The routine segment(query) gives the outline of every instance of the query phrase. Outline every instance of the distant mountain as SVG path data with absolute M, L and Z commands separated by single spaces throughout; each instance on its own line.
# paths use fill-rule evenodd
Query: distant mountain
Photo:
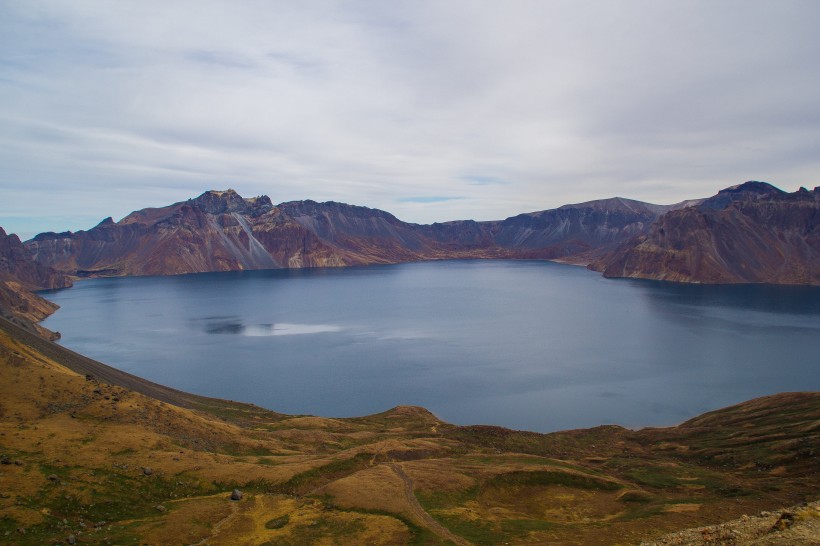
M 116 223 L 109 217 L 89 231 L 40 234 L 25 244 L 38 263 L 78 276 L 160 275 L 229 270 L 340 266 L 395 263 L 424 260 L 459 258 L 555 258 L 624 240 L 643 231 L 666 208 L 618 198 L 566 206 L 554 210 L 524 214 L 498 222 L 461 221 L 423 225 L 407 223 L 384 211 L 334 202 L 295 201 L 274 206 L 266 195 L 246 200 L 232 190 L 205 192 L 197 198 L 167 206 L 136 211 Z
M 723 190 L 709 199 L 693 200 L 671 205 L 656 205 L 617 197 L 522 214 L 499 221 L 479 222 L 468 220 L 422 225 L 404 222 L 385 211 L 335 202 L 295 201 L 274 206 L 267 196 L 245 199 L 233 190 L 204 192 L 199 197 L 160 208 L 142 209 L 115 223 L 110 217 L 88 231 L 41 234 L 24 244 L 38 263 L 75 276 L 159 275 L 253 269 L 351 266 L 462 258 L 519 258 L 557 260 L 591 267 L 610 277 L 632 277 L 688 282 L 727 283 L 759 282 L 820 284 L 818 229 L 818 190 L 788 194 L 763 182 L 749 182 Z
M 820 187 L 810 191 L 803 188 L 793 193 L 787 193 L 765 182 L 750 181 L 721 191 L 716 195 L 693 206 L 671 211 L 661 216 L 645 234 L 638 235 L 594 261 L 590 266 L 608 277 L 627 277 L 684 282 L 727 283 L 820 284 Z
M 554 209 L 517 215 L 496 224 L 494 238 L 495 243 L 503 247 L 521 251 L 529 257 L 550 259 L 567 257 L 622 241 L 645 231 L 660 215 L 682 205 L 656 205 L 617 197 L 613 198 L 567 205 Z

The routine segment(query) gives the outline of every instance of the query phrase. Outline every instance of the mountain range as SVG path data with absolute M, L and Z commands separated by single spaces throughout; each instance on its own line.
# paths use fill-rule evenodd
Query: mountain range
M 24 245 L 37 263 L 74 277 L 178 274 L 253 269 L 350 266 L 444 259 L 483 258 L 544 259 L 587 265 L 609 277 L 629 277 L 682 282 L 820 284 L 820 188 L 786 193 L 765 182 L 749 182 L 723 190 L 711 198 L 686 201 L 673 205 L 656 205 L 623 198 L 604 199 L 522 214 L 498 221 L 456 221 L 423 225 L 404 222 L 384 211 L 334 202 L 295 201 L 274 205 L 267 196 L 243 198 L 234 190 L 206 192 L 196 198 L 166 206 L 135 211 L 116 223 L 109 217 L 88 231 L 39 234 Z

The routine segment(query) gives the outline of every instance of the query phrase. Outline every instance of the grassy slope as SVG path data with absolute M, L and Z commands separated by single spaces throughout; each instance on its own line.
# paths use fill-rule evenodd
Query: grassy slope
M 674 428 L 637 431 L 608 427 L 543 435 L 489 427 L 453 427 L 420 408 L 402 407 L 368 417 L 345 419 L 282 415 L 250 405 L 195 396 L 147 382 L 61 348 L 0 319 L 0 542 L 12 544 L 58 543 L 73 535 L 78 543 L 223 544 L 468 544 L 522 543 L 599 544 L 633 543 L 681 528 L 707 524 L 819 497 L 817 455 L 820 451 L 820 394 L 780 394 L 708 414 Z M 227 497 L 236 486 L 245 494 L 237 503 Z

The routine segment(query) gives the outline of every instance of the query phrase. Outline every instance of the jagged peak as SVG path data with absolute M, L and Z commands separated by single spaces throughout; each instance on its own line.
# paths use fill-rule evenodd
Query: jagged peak
M 110 216 L 104 219 L 98 224 L 94 227 L 99 227 L 116 224 L 111 216 Z
M 719 191 L 716 195 L 703 201 L 699 206 L 703 209 L 709 209 L 720 210 L 726 208 L 733 202 L 740 201 L 755 200 L 768 197 L 774 197 L 786 195 L 786 192 L 766 182 L 756 181 L 747 181 L 747 182 L 729 187 Z
M 210 214 L 221 214 L 235 212 L 254 216 L 258 216 L 272 209 L 273 205 L 269 197 L 263 195 L 252 198 L 245 199 L 233 189 L 230 188 L 226 190 L 208 190 L 196 198 L 187 200 L 187 204 Z
M 357 205 L 353 205 L 345 203 L 332 201 L 318 202 L 311 200 L 302 200 L 280 203 L 278 207 L 284 209 L 288 214 L 295 215 L 305 215 L 312 216 L 334 212 L 341 212 L 358 217 L 365 217 L 378 216 L 392 221 L 397 220 L 395 216 L 390 213 L 383 210 Z
M 590 209 L 608 211 L 612 212 L 617 211 L 634 212 L 639 213 L 646 212 L 659 213 L 655 209 L 664 207 L 662 206 L 622 197 L 613 197 L 609 198 L 589 201 L 561 206 L 556 210 L 579 209 Z
M 759 181 L 748 181 L 741 184 L 738 184 L 725 189 L 718 192 L 718 195 L 729 193 L 737 193 L 746 192 L 758 194 L 768 194 L 777 195 L 785 193 L 784 191 L 767 182 Z

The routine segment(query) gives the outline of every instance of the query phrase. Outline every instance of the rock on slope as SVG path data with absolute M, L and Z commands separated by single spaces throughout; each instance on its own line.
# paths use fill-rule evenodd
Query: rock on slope
M 773 511 L 762 511 L 753 517 L 745 515 L 738 519 L 716 525 L 702 527 L 671 533 L 653 541 L 641 543 L 641 546 L 704 546 L 716 544 L 758 546 L 805 546 L 820 543 L 820 501 Z
M 637 236 L 590 265 L 601 272 L 608 277 L 627 277 L 684 282 L 729 283 L 820 284 L 820 188 L 787 193 L 763 182 L 749 182 L 720 191 L 717 195 L 694 206 L 668 212 L 659 218 L 645 235 Z

